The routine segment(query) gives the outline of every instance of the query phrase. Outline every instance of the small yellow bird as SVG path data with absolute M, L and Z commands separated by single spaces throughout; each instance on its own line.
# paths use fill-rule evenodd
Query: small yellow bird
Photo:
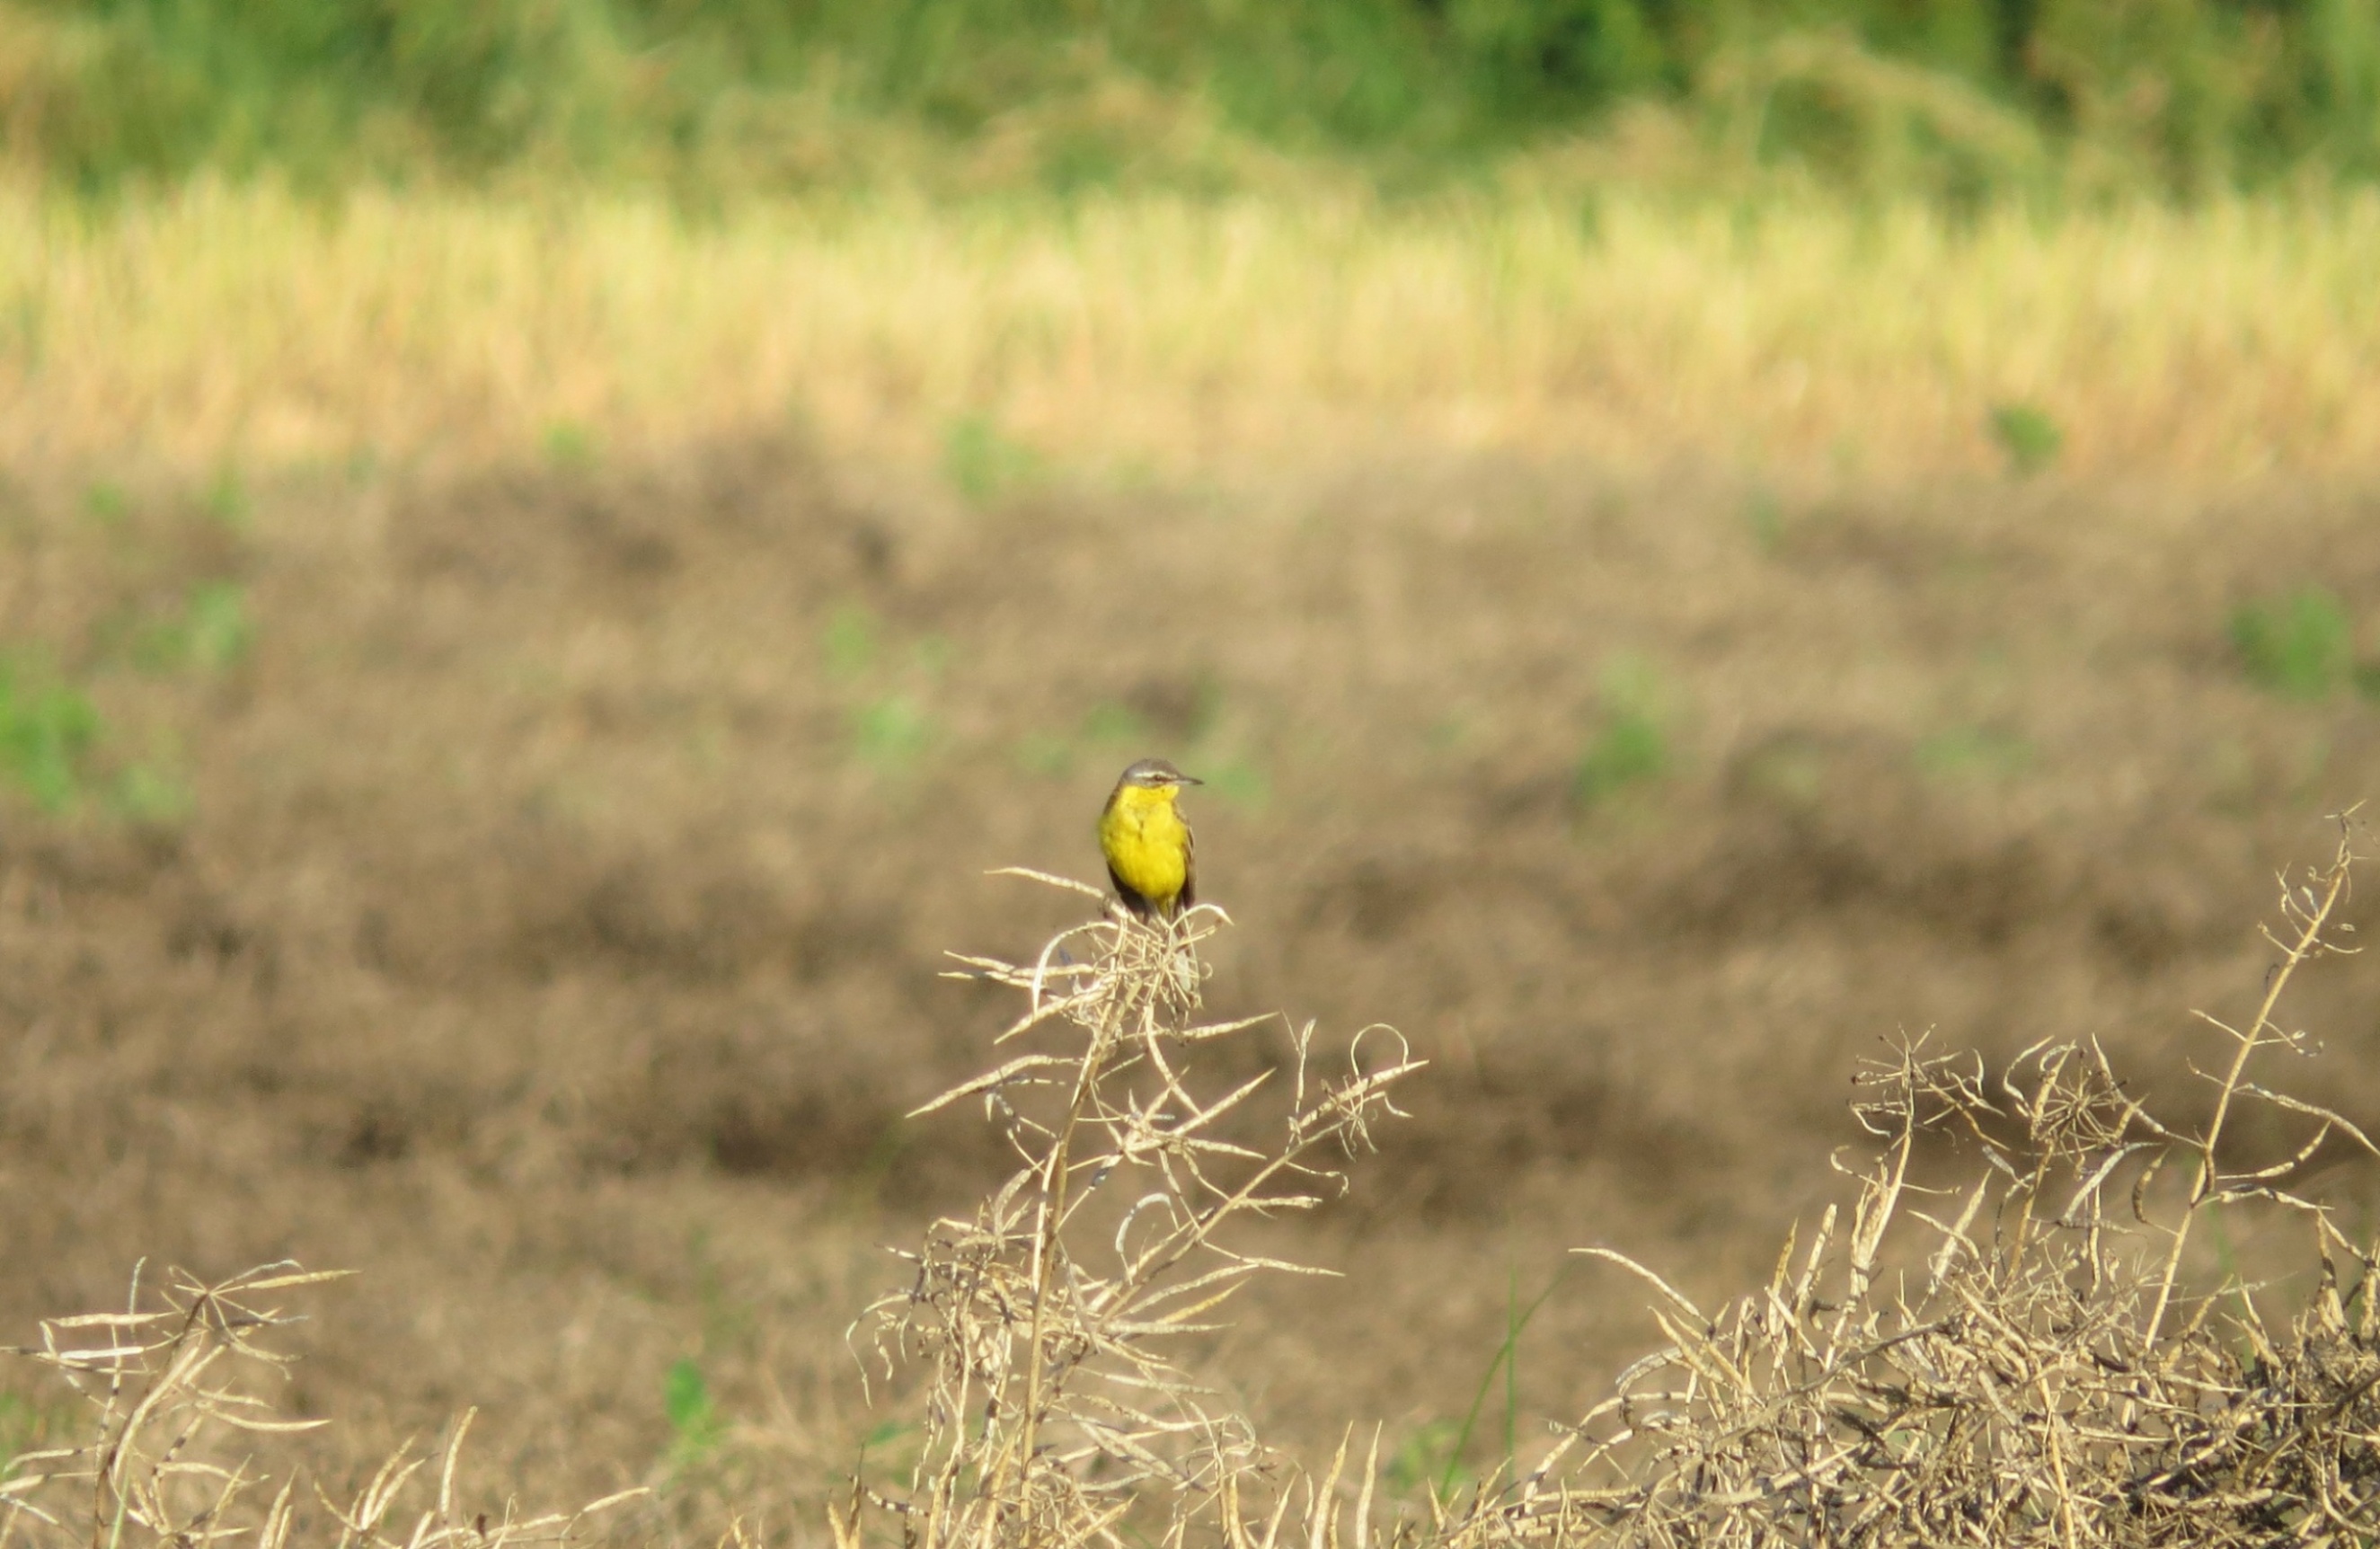
M 1162 759 L 1145 759 L 1124 770 L 1105 806 L 1099 823 L 1099 838 L 1111 878 L 1125 907 L 1144 920 L 1155 914 L 1170 921 L 1196 903 L 1194 843 L 1192 830 L 1178 810 L 1177 799 L 1182 787 L 1203 784 Z

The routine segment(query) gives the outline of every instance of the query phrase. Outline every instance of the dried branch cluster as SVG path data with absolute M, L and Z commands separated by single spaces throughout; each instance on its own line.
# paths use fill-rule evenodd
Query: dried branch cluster
M 88 1439 L 74 1446 L 22 1453 L 9 1459 L 0 1487 L 0 1549 L 16 1542 L 115 1549 L 152 1545 L 188 1549 L 222 1543 L 282 1549 L 295 1539 L 334 1538 L 341 1549 L 478 1549 L 565 1542 L 588 1517 L 643 1491 L 611 1496 L 573 1514 L 466 1518 L 455 1503 L 455 1470 L 472 1413 L 461 1416 L 444 1448 L 434 1503 L 407 1509 L 408 1490 L 431 1458 L 400 1448 L 349 1503 L 299 1499 L 295 1471 L 274 1478 L 255 1460 L 256 1448 L 275 1435 L 315 1430 L 329 1421 L 283 1419 L 253 1386 L 278 1378 L 293 1359 L 260 1340 L 292 1319 L 276 1302 L 282 1294 L 340 1277 L 346 1272 L 308 1272 L 287 1262 L 266 1265 L 212 1287 L 175 1271 L 161 1288 L 146 1288 L 136 1267 L 125 1311 L 44 1320 L 42 1345 L 13 1350 L 57 1372 L 86 1402 Z
M 1530 1477 L 1435 1531 L 1449 1545 L 1894 1544 L 2192 1545 L 2370 1543 L 2380 1531 L 2380 1322 L 2373 1293 L 2374 1250 L 2350 1242 L 2322 1206 L 2287 1187 L 2335 1137 L 2374 1154 L 2372 1142 L 2347 1118 L 2249 1081 L 2251 1060 L 2263 1051 L 2311 1052 L 2272 1018 L 2296 970 L 2340 945 L 2351 857 L 2345 842 L 2326 872 L 2283 894 L 2281 953 L 2254 1018 L 2242 1030 L 2214 1023 L 2230 1042 L 2209 1122 L 2195 1134 L 2158 1120 L 2126 1092 L 2095 1043 L 2037 1045 L 1996 1082 L 1974 1062 L 1927 1057 L 1913 1046 L 1864 1072 L 1857 1116 L 1885 1144 L 1861 1179 L 1847 1228 L 1830 1208 L 1805 1251 L 1790 1239 L 1768 1285 L 1711 1316 L 1644 1267 L 1607 1252 L 1657 1287 L 1667 1346 L 1637 1362 Z M 2192 1287 L 2183 1271 L 2192 1227 L 2214 1207 L 2250 1201 L 2304 1213 L 2313 1228 L 2319 1282 L 2286 1328 L 2271 1328 L 2236 1279 Z M 2305 1127 L 2285 1155 L 2263 1166 L 2227 1164 L 2223 1142 L 2240 1104 L 2253 1101 Z M 1949 1130 L 1981 1149 L 1982 1176 L 1961 1189 L 1921 1189 L 1912 1178 L 1922 1136 Z
M 2228 1044 L 2203 1128 L 2167 1123 L 2128 1092 L 2096 1043 L 2037 1044 L 2001 1074 L 1909 1044 L 1861 1072 L 1853 1114 L 1878 1142 L 1845 1217 L 1829 1208 L 1806 1245 L 1789 1238 L 1768 1284 L 1712 1315 L 1633 1260 L 1597 1250 L 1655 1287 L 1667 1345 L 1640 1361 L 1524 1475 L 1491 1477 L 1462 1502 L 1430 1501 L 1427 1520 L 1376 1521 L 1377 1467 L 1339 1457 L 1320 1479 L 1281 1466 L 1164 1352 L 1259 1267 L 1215 1239 L 1241 1211 L 1313 1205 L 1311 1148 L 1360 1141 L 1408 1057 L 1331 1086 L 1308 1084 L 1308 1034 L 1295 1040 L 1293 1113 L 1282 1142 L 1264 1152 L 1218 1138 L 1215 1122 L 1253 1097 L 1262 1078 L 1201 1100 L 1187 1079 L 1196 1053 L 1254 1024 L 1187 1025 L 1196 1006 L 1196 946 L 1220 921 L 1204 910 L 1170 930 L 1114 915 L 1058 938 L 1031 967 L 969 959 L 968 970 L 1024 992 L 1028 1008 L 1003 1038 L 1064 1025 L 1075 1045 L 1013 1059 L 930 1105 L 980 1094 L 1019 1149 L 1024 1165 L 972 1220 L 940 1223 L 918 1255 L 916 1285 L 872 1310 L 880 1352 L 921 1358 L 931 1372 L 928 1453 L 895 1511 L 913 1545 L 1116 1543 L 1126 1520 L 1161 1496 L 1172 1543 L 1198 1531 L 1235 1549 L 1384 1542 L 1429 1549 L 1585 1549 L 1604 1545 L 2032 1543 L 2053 1546 L 2371 1542 L 2380 1531 L 2380 1309 L 2372 1294 L 2375 1257 L 2290 1184 L 2334 1141 L 2380 1154 L 2348 1118 L 2249 1079 L 2259 1054 L 2313 1052 L 2274 1018 L 2285 989 L 2306 962 L 2343 950 L 2352 853 L 2344 840 L 2329 867 L 2283 893 L 2277 961 L 2244 1028 L 2209 1020 Z M 2236 1277 L 2192 1280 L 2188 1246 L 2209 1211 L 2250 1203 L 2301 1213 L 2312 1226 L 2318 1284 L 2286 1326 L 2273 1327 Z M 2252 1103 L 2301 1132 L 2267 1162 L 2235 1162 L 2237 1114 Z M 1923 1181 L 1944 1139 L 1981 1155 L 1977 1175 L 1955 1188 Z M 856 1549 L 865 1496 L 836 1520 L 843 1549 Z M 1101 1253 L 1082 1251 L 1101 1197 Z
M 1258 1272 L 1315 1273 L 1235 1247 L 1225 1230 L 1245 1219 L 1310 1209 L 1344 1186 L 1336 1163 L 1366 1146 L 1371 1123 L 1391 1112 L 1391 1089 L 1420 1066 L 1392 1031 L 1358 1033 L 1338 1075 L 1323 1074 L 1311 1024 L 1293 1030 L 1284 1064 L 1227 1084 L 1204 1078 L 1199 1059 L 1277 1018 L 1198 1024 L 1201 945 L 1227 921 L 1206 905 L 1172 922 L 1138 921 L 1110 905 L 1100 918 L 1060 934 L 1031 965 L 964 957 L 964 974 L 1019 990 L 1027 1005 L 1000 1043 L 1054 1034 L 1058 1050 L 1023 1054 L 925 1105 L 921 1113 L 979 1095 L 1019 1154 L 1020 1166 L 971 1218 L 937 1221 L 916 1254 L 914 1284 L 872 1306 L 862 1322 L 888 1376 L 904 1360 L 922 1364 L 928 1394 L 923 1453 L 903 1494 L 858 1494 L 834 1522 L 842 1549 L 857 1549 L 867 1504 L 892 1511 L 906 1543 L 926 1548 L 1123 1543 L 1128 1519 L 1156 1508 L 1175 1541 L 1200 1520 L 1238 1530 L 1236 1503 L 1267 1462 L 1248 1422 L 1190 1378 L 1179 1360 L 1184 1340 L 1214 1329 L 1215 1313 Z M 1260 1119 L 1256 1107 L 1275 1092 L 1285 1113 Z M 1038 881 L 1099 896 L 1077 883 L 1025 872 Z

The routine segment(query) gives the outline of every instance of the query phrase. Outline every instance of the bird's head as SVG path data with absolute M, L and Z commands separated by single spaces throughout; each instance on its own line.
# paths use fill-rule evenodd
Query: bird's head
M 1202 780 L 1184 774 L 1168 761 L 1161 759 L 1145 759 L 1134 763 L 1123 772 L 1119 782 L 1119 791 L 1130 790 L 1147 792 L 1160 799 L 1172 801 L 1184 787 L 1202 785 Z

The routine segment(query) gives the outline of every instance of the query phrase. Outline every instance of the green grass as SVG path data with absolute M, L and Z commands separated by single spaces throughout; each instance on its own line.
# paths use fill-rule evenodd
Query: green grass
M 0 653 L 0 794 L 15 793 L 48 817 L 65 816 L 94 805 L 103 817 L 152 827 L 168 827 L 187 820 L 192 809 L 192 794 L 164 757 L 133 760 L 107 756 L 112 731 L 86 690 L 60 677 L 33 655 Z
M 1463 1459 L 1500 1374 L 1503 1377 L 1503 1393 L 1500 1464 L 1509 1470 L 1518 1458 L 1519 1371 L 1519 1341 L 1530 1323 L 1560 1285 L 1564 1271 L 1558 1270 L 1540 1293 L 1524 1305 L 1520 1301 L 1518 1264 L 1508 1265 L 1507 1312 L 1504 1337 L 1485 1371 L 1463 1421 L 1451 1429 L 1445 1445 L 1443 1467 L 1434 1486 L 1439 1500 L 1454 1499 Z
M 2278 181 L 2311 165 L 2352 177 L 2380 170 L 2380 10 L 2365 0 L 2043 6 L 2010 0 L 1809 0 L 1767 7 L 1729 0 L 1155 0 L 1099 7 L 1034 0 L 831 0 L 763 6 L 738 0 L 568 0 L 470 6 L 453 0 L 53 0 L 10 7 L 11 149 L 67 185 L 99 191 L 210 169 L 266 170 L 325 190 L 346 177 L 494 177 L 516 167 L 674 186 L 696 203 L 751 185 L 798 187 L 904 172 L 959 152 L 961 185 L 1024 182 L 1061 192 L 1155 180 L 1194 189 L 1231 182 L 1279 152 L 1358 160 L 1389 185 L 1465 176 L 1497 155 L 1608 124 L 1628 104 L 1652 104 L 1682 116 L 1706 143 L 1760 163 L 1791 163 L 1864 189 L 1886 181 L 1961 201 L 2024 183 L 2064 151 L 2089 172 L 2190 193 L 2229 182 Z
M 1395 1496 L 1413 1496 L 1425 1486 L 1438 1487 L 1449 1459 L 1453 1456 L 1462 1426 L 1455 1421 L 1440 1418 L 1422 1421 L 1402 1434 L 1381 1467 L 1381 1478 Z
M 946 479 L 972 505 L 989 506 L 1025 490 L 1044 478 L 1046 462 L 1035 449 L 1003 432 L 990 416 L 978 412 L 956 417 L 943 431 L 941 463 Z
M 128 492 L 121 485 L 111 481 L 97 481 L 85 490 L 83 504 L 86 514 L 97 522 L 111 525 L 122 521 L 130 512 L 131 503 Z
M 53 818 L 93 808 L 103 818 L 150 826 L 172 826 L 188 818 L 193 795 L 178 773 L 176 739 L 164 727 L 151 726 L 145 754 L 128 748 L 123 727 L 111 724 L 93 697 L 92 686 L 127 666 L 143 674 L 200 681 L 234 670 L 249 658 L 258 632 L 243 584 L 212 579 L 193 583 L 168 605 L 150 613 L 118 614 L 97 624 L 80 654 L 92 664 L 83 672 L 67 674 L 42 646 L 0 647 L 0 794 L 11 794 Z M 220 476 L 207 490 L 205 504 L 211 520 L 244 520 L 245 503 L 224 493 L 238 486 Z M 85 501 L 112 524 L 130 505 L 113 485 L 100 484 Z
M 2257 687 L 2287 698 L 2311 701 L 2329 698 L 2355 683 L 2373 686 L 2370 673 L 2360 670 L 2355 657 L 2353 622 L 2343 603 L 2325 588 L 2307 586 L 2283 596 L 2249 602 L 2235 608 L 2228 623 L 2230 640 L 2242 671 Z
M 824 665 L 831 677 L 847 681 L 867 673 L 878 661 L 880 625 L 872 612 L 860 604 L 844 604 L 832 612 L 821 632 L 820 642 Z
M 230 669 L 244 660 L 253 644 L 254 627 L 249 612 L 245 589 L 233 581 L 209 581 L 192 587 L 177 608 L 138 629 L 130 651 L 135 664 L 148 672 L 169 672 L 193 669 L 212 673 Z
M 1666 726 L 1666 693 L 1656 671 L 1640 658 L 1623 655 L 1607 665 L 1603 676 L 1599 720 L 1572 774 L 1572 799 L 1583 811 L 1590 811 L 1635 788 L 1658 783 L 1671 771 L 1673 756 Z
M 597 442 L 593 432 L 584 425 L 573 421 L 560 421 L 548 425 L 540 438 L 543 454 L 548 462 L 558 468 L 582 470 L 591 468 L 597 460 Z
M 62 813 L 79 804 L 94 774 L 94 758 L 103 731 L 100 715 L 88 696 L 23 657 L 0 657 L 0 787 L 16 789 L 46 813 Z
M 716 1452 L 724 1433 L 703 1371 L 694 1357 L 685 1357 L 673 1363 L 664 1377 L 662 1397 L 664 1413 L 673 1433 L 668 1460 L 674 1469 L 698 1462 Z
M 2034 748 L 2026 739 L 1999 728 L 1979 726 L 1952 726 L 1921 738 L 1914 748 L 1915 761 L 1922 771 L 1937 778 L 2004 780 L 2017 776 L 2031 767 L 2035 756 Z
M 2064 435 L 2057 421 L 2045 410 L 2032 404 L 2006 403 L 1991 409 L 1988 423 L 2012 470 L 2024 477 L 2047 470 L 2055 463 L 2063 446 Z
M 862 762 L 881 773 L 901 774 L 915 768 L 929 751 L 939 734 L 932 714 L 912 694 L 892 693 L 871 699 L 855 708 L 850 717 L 850 732 L 854 751 Z
M 194 808 L 194 798 L 187 784 L 164 767 L 148 762 L 134 762 L 119 772 L 108 789 L 107 801 L 110 811 L 134 823 L 153 828 L 169 828 L 187 821 Z
M 1580 762 L 1573 782 L 1574 796 L 1582 807 L 1593 809 L 1628 789 L 1658 781 L 1669 771 L 1670 755 L 1667 738 L 1658 722 L 1647 713 L 1634 708 L 1612 711 Z

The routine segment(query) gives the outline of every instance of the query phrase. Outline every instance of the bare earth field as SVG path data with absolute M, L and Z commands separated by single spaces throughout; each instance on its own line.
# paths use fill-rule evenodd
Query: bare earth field
M 2225 631 L 2234 607 L 2316 581 L 2380 619 L 2380 489 L 2303 478 L 2181 489 L 2058 477 L 1762 488 L 1722 470 L 1393 453 L 1329 470 L 1176 487 L 986 478 L 974 501 L 766 435 L 617 460 L 586 450 L 470 476 L 361 468 L 288 477 L 230 515 L 200 487 L 22 465 L 0 493 L 0 618 L 91 693 L 111 729 L 102 763 L 164 769 L 187 787 L 188 814 L 152 821 L 8 805 L 0 829 L 0 1180 L 10 1204 L 0 1330 L 117 1299 L 137 1258 L 219 1275 L 281 1255 L 363 1274 L 317 1297 L 288 1406 L 340 1422 L 306 1445 L 335 1478 L 479 1404 L 467 1484 L 550 1506 L 654 1482 L 619 1531 L 709 1537 L 737 1509 L 795 1539 L 866 1440 L 897 1459 L 898 1393 L 866 1406 L 843 1332 L 931 1212 L 963 1206 L 1002 1163 L 977 1110 L 901 1116 L 988 1059 L 1007 1006 L 937 974 L 944 949 L 1026 953 L 1071 917 L 1044 892 L 982 873 L 1011 863 L 1096 876 L 1089 821 L 1121 765 L 1160 752 L 1213 782 L 1195 798 L 1204 890 L 1232 912 L 1209 1005 L 1402 1030 L 1433 1066 L 1346 1199 L 1271 1245 L 1352 1278 L 1286 1283 L 1250 1301 L 1209 1360 L 1278 1444 L 1326 1455 L 1347 1421 L 1384 1421 L 1407 1481 L 1435 1469 L 1522 1299 L 1563 1275 L 1521 1347 L 1520 1424 L 1573 1414 L 1648 1336 L 1641 1287 L 1564 1261 L 1572 1245 L 1621 1245 L 1700 1294 L 1765 1272 L 1789 1223 L 1828 1196 L 1853 1062 L 1901 1030 L 2005 1055 L 2041 1037 L 2096 1034 L 2186 1110 L 2189 1011 L 2253 996 L 2273 872 L 2328 854 L 2326 813 L 2374 791 L 2380 710 L 2351 693 L 2291 701 L 2250 683 Z M 2328 1052 L 2299 1089 L 2380 1122 L 2374 965 L 2327 965 L 2294 1004 Z M 672 1464 L 663 1373 L 693 1357 L 730 1432 L 708 1458 Z M 210 653 L 155 647 L 200 596 L 237 598 L 237 640 Z

